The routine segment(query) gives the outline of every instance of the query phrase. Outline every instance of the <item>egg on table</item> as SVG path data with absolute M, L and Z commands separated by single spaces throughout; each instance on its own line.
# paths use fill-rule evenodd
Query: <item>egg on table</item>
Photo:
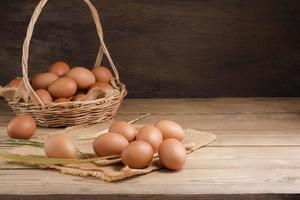
M 57 134 L 50 136 L 46 141 L 44 146 L 44 150 L 47 157 L 52 158 L 57 158 L 74 159 L 76 156 L 76 149 L 71 140 L 67 137 L 61 134 Z
M 61 77 L 68 73 L 70 69 L 70 67 L 67 63 L 60 61 L 53 63 L 50 67 L 48 71 L 55 74 L 60 77 Z
M 129 143 L 125 137 L 119 134 L 115 133 L 109 133 L 111 132 L 100 135 L 96 138 L 93 143 L 93 149 L 97 156 L 103 156 L 120 155 Z
M 140 140 L 150 143 L 153 148 L 154 152 L 157 152 L 158 149 L 163 140 L 163 138 L 161 132 L 157 127 L 153 126 L 145 126 L 140 129 L 139 130 L 136 136 L 136 140 Z
M 17 139 L 28 139 L 32 137 L 32 136 L 36 130 L 36 124 L 34 120 L 31 116 L 27 115 L 19 115 L 15 117 L 9 122 L 7 129 L 7 133 L 10 138 Z
M 158 151 L 159 159 L 162 165 L 168 169 L 173 170 L 180 170 L 184 166 L 186 159 L 186 154 L 187 156 L 186 150 L 183 144 L 179 141 L 176 139 L 170 138 L 165 140 L 164 140 L 161 144 Z
M 146 168 L 150 164 L 153 159 L 153 156 L 154 152 L 152 146 L 148 143 L 144 141 L 133 141 L 126 147 L 122 153 L 121 157 L 123 164 L 128 166 L 130 168 L 137 169 L 141 169 Z
M 73 79 L 76 83 L 77 84 L 77 88 L 81 90 L 89 88 L 91 85 L 95 83 L 95 77 L 91 71 L 83 67 L 73 67 L 66 75 L 66 77 Z
M 173 121 L 167 120 L 162 120 L 158 122 L 154 125 L 161 131 L 163 138 L 164 139 L 170 138 L 174 138 L 180 141 L 182 141 L 184 138 L 185 134 L 183 129 L 180 125 Z
M 109 132 L 111 132 L 119 134 L 123 136 L 130 142 L 134 140 L 136 136 L 137 131 L 136 130 L 134 126 L 125 121 L 116 121 L 112 123 L 109 128 Z

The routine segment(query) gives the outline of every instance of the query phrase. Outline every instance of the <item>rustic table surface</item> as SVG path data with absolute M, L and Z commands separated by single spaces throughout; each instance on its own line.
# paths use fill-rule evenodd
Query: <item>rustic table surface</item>
M 205 199 L 299 199 L 300 183 L 300 98 L 220 98 L 216 99 L 157 99 L 151 100 L 139 99 L 125 100 L 116 118 L 128 120 L 145 113 L 152 113 L 152 115 L 138 122 L 142 124 L 154 122 L 161 119 L 168 119 L 175 120 L 187 128 L 192 128 L 205 131 L 211 131 L 217 135 L 217 140 L 192 154 L 188 159 L 184 170 L 171 173 L 164 170 L 126 180 L 116 183 L 107 183 L 97 180 L 65 175 L 49 170 L 41 170 L 5 164 L 2 160 L 0 166 L 0 199 L 101 199 L 143 199 L 147 197 L 154 199 L 168 199 L 194 199 L 198 198 Z M 14 115 L 2 99 L 0 102 L 0 138 L 6 138 L 6 127 L 8 122 Z M 44 134 L 54 129 L 40 129 L 37 134 Z

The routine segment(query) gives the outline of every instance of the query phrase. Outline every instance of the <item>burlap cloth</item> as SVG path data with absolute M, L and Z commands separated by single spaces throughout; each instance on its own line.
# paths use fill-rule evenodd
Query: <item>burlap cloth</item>
M 92 177 L 109 182 L 121 180 L 133 176 L 146 174 L 162 168 L 162 167 L 156 154 L 150 166 L 144 169 L 132 169 L 123 165 L 119 156 L 108 159 L 76 164 L 69 164 L 45 166 L 39 165 L 40 168 L 50 168 L 58 171 L 64 174 L 86 177 Z M 105 127 L 110 123 L 102 123 L 89 126 L 81 126 L 68 128 L 59 132 L 67 135 L 73 139 L 74 143 L 79 150 L 90 157 L 95 156 L 92 147 L 93 139 L 88 138 L 94 138 L 99 135 L 104 133 L 108 130 Z M 191 129 L 185 129 L 186 136 L 184 141 L 188 154 L 189 154 L 206 145 L 216 139 L 216 137 L 213 133 L 199 131 Z M 16 147 L 10 150 L 11 153 L 22 155 L 45 156 L 43 148 L 28 146 L 19 146 L 21 147 Z M 45 135 L 34 140 L 45 141 L 49 135 Z M 136 125 L 137 129 L 142 125 Z M 22 165 L 27 163 L 18 163 Z

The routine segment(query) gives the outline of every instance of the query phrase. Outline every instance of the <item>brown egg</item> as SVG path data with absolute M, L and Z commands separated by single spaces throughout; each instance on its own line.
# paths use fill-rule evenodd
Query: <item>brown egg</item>
M 55 100 L 55 103 L 60 103 L 69 102 L 70 100 L 66 98 L 59 98 Z
M 55 158 L 74 159 L 76 156 L 76 149 L 71 140 L 65 136 L 61 134 L 57 134 L 49 137 L 46 141 L 44 146 L 44 150 L 48 158 Z
M 55 81 L 58 77 L 58 76 L 52 73 L 48 72 L 44 73 L 38 74 L 33 77 L 31 83 L 32 81 L 32 85 L 34 89 L 47 89 L 50 84 Z
M 150 164 L 153 159 L 153 155 L 154 153 L 151 145 L 148 143 L 144 141 L 133 141 L 135 142 L 131 142 L 123 151 L 121 156 L 123 164 L 128 166 L 129 167 L 135 169 L 139 169 L 146 168 Z
M 22 81 L 22 79 L 18 78 L 16 78 L 12 80 L 8 83 L 8 85 L 6 86 L 11 87 L 17 88 L 20 84 Z
M 93 147 L 95 153 L 99 156 L 103 156 L 120 155 L 122 152 L 126 147 L 129 144 L 126 138 L 119 134 L 113 133 L 107 133 L 101 135 L 94 140 Z
M 53 97 L 58 98 L 67 98 L 71 97 L 76 93 L 77 89 L 77 85 L 75 81 L 73 79 L 65 77 L 61 77 L 63 78 L 59 78 L 49 85 L 48 90 Z
M 139 130 L 137 135 L 136 136 L 136 140 L 140 140 L 150 143 L 155 153 L 158 149 L 163 140 L 163 138 L 160 130 L 154 126 L 144 126 Z
M 61 77 L 68 73 L 70 69 L 69 65 L 67 63 L 60 61 L 54 63 L 50 66 L 49 71 L 50 72 L 51 72 L 55 74 L 60 77 Z
M 165 167 L 171 170 L 180 170 L 184 165 L 186 160 L 186 156 L 187 154 L 184 145 L 179 141 L 175 139 L 171 138 L 164 140 L 161 144 L 158 151 L 160 161 L 164 167 Z
M 40 90 L 36 90 L 35 92 L 40 99 L 44 104 L 48 104 L 52 102 L 53 102 L 52 97 L 48 91 L 44 89 L 38 89 Z
M 175 122 L 168 120 L 162 120 L 157 123 L 154 125 L 158 128 L 159 128 L 163 136 L 163 139 L 172 138 L 174 138 L 180 141 L 182 141 L 184 138 L 184 131 L 182 127 L 178 124 Z
M 123 136 L 130 142 L 134 140 L 137 132 L 134 126 L 130 124 L 125 121 L 114 121 L 109 128 L 109 132 L 117 133 L 122 135 Z
M 72 79 L 76 82 L 77 85 L 80 90 L 88 88 L 94 83 L 95 83 L 95 78 L 92 72 L 89 70 L 83 67 L 73 67 L 66 75 L 66 76 Z
M 92 68 L 92 73 L 93 73 L 95 77 L 97 82 L 104 82 L 109 83 L 113 78 L 112 74 L 109 69 L 103 66 L 96 66 L 96 68 L 95 66 L 93 70 Z
M 19 115 L 15 117 L 9 122 L 7 129 L 7 132 L 8 136 L 14 139 L 27 139 L 31 138 L 34 133 L 36 129 L 36 124 L 34 120 L 31 116 L 25 115 Z

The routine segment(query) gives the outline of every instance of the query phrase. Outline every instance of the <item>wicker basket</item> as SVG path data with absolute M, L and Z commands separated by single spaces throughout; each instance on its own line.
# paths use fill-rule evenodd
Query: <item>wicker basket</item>
M 45 105 L 36 94 L 30 84 L 28 76 L 28 62 L 29 46 L 35 24 L 43 8 L 47 2 L 47 0 L 41 0 L 35 9 L 27 29 L 27 34 L 23 44 L 22 67 L 22 72 L 23 76 L 21 84 L 16 90 L 15 95 L 19 95 L 22 91 L 24 94 L 24 87 L 29 100 L 30 101 L 16 101 L 15 98 L 8 100 L 8 104 L 16 114 L 26 114 L 31 115 L 39 126 L 48 127 L 72 126 L 82 124 L 92 124 L 102 122 L 111 119 L 116 113 L 124 97 L 126 96 L 127 92 L 124 85 L 119 80 L 118 72 L 112 60 L 103 40 L 103 33 L 98 13 L 96 9 L 89 0 L 83 0 L 88 6 L 92 15 L 100 41 L 100 48 L 96 59 L 95 66 L 101 65 L 103 54 L 105 54 L 114 73 L 114 79 L 111 84 L 115 87 L 116 91 L 112 96 L 89 101 L 80 101 L 60 103 L 53 103 Z

